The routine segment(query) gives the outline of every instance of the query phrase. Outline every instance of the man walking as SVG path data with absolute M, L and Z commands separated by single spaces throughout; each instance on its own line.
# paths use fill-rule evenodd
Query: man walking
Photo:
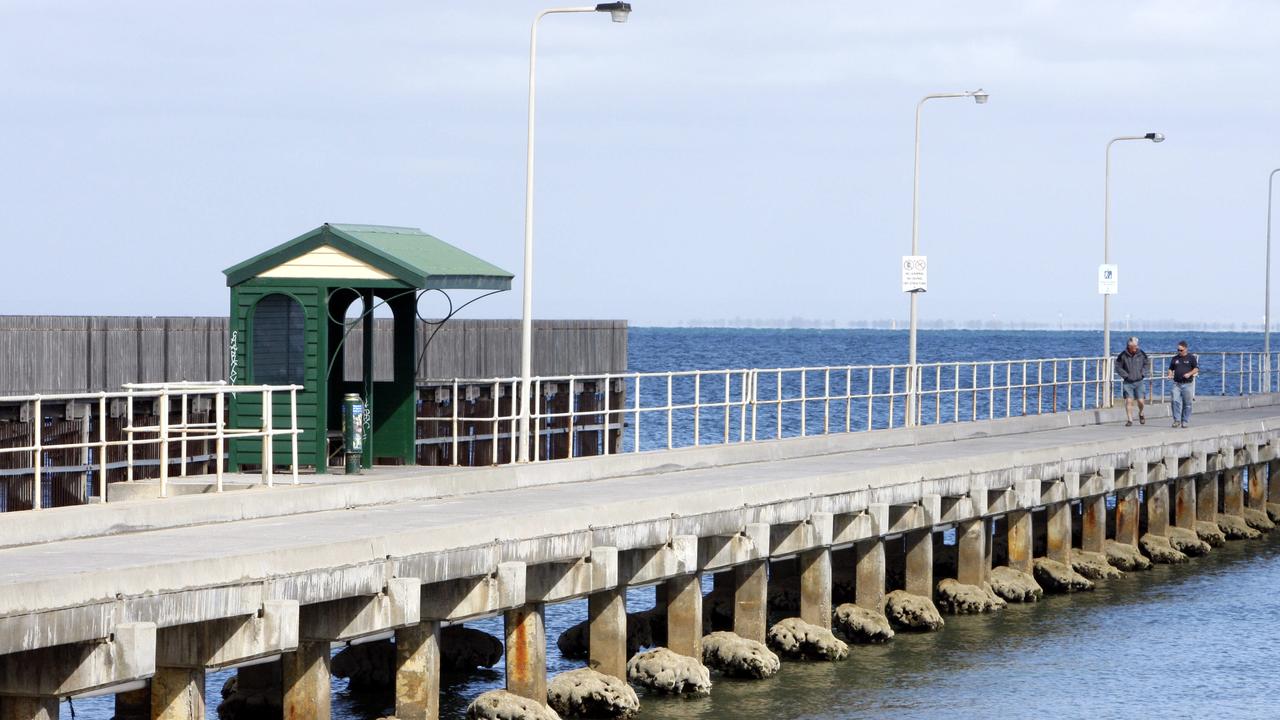
M 1150 358 L 1139 347 L 1138 337 L 1129 337 L 1126 348 L 1115 357 L 1115 373 L 1121 380 L 1122 397 L 1125 401 L 1126 427 L 1132 426 L 1132 406 L 1136 400 L 1138 410 L 1138 419 L 1140 424 L 1145 424 L 1144 406 L 1144 397 L 1146 393 L 1146 379 L 1150 373 L 1151 365 Z
M 1186 428 L 1191 414 L 1191 407 L 1194 396 L 1194 378 L 1199 374 L 1198 361 L 1195 355 L 1189 353 L 1187 343 L 1181 340 L 1177 346 L 1177 354 L 1171 358 L 1167 375 L 1173 382 L 1171 388 L 1171 403 L 1173 428 Z

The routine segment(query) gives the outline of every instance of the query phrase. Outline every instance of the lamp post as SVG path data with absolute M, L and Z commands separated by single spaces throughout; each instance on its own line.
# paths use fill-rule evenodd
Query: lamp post
M 1271 389 L 1270 320 L 1270 281 L 1272 211 L 1274 191 L 1274 181 L 1276 176 L 1280 171 L 1280 167 L 1270 172 L 1268 186 L 1267 221 L 1265 269 L 1264 346 L 1264 390 L 1269 393 Z
M 980 88 L 976 90 L 952 93 L 939 93 L 927 95 L 920 100 L 916 107 L 913 180 L 911 256 L 919 255 L 919 238 L 918 234 L 919 206 L 920 131 L 921 123 L 921 112 L 925 102 L 934 99 L 972 97 L 977 104 L 986 104 L 990 95 Z M 910 291 L 910 302 L 908 364 L 908 387 L 905 425 L 914 425 L 916 421 L 916 389 L 917 335 L 917 299 L 918 291 Z
M 535 110 L 536 90 L 536 56 L 538 23 L 544 17 L 551 14 L 607 12 L 615 23 L 625 23 L 631 11 L 631 3 L 615 2 L 583 7 L 556 8 L 542 11 L 535 16 L 531 28 L 529 71 L 528 117 L 524 235 L 523 288 L 521 338 L 521 371 L 518 462 L 529 461 L 531 400 L 533 231 Z
M 1109 186 L 1110 182 L 1110 154 L 1112 145 L 1120 141 L 1148 140 L 1154 143 L 1164 142 L 1165 137 L 1162 133 L 1150 132 L 1143 135 L 1121 136 L 1114 138 L 1107 143 L 1105 157 L 1104 202 L 1104 264 L 1110 264 L 1109 220 L 1110 206 Z M 1105 368 L 1109 379 L 1111 358 L 1109 300 L 1110 294 L 1104 292 L 1104 350 L 1103 355 Z M 1111 399 L 1112 387 L 1109 381 L 1105 384 L 1108 389 L 1107 397 L 1109 406 Z

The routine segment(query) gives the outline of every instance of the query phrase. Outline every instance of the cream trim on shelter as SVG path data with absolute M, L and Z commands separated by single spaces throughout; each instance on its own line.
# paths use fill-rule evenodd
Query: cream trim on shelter
M 387 280 L 396 278 L 330 245 L 322 245 L 306 253 L 260 273 L 257 277 L 266 278 L 311 278 L 334 279 L 368 279 Z

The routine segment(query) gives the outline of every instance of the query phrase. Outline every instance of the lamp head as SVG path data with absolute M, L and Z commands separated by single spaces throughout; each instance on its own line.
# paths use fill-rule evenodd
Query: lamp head
M 632 9 L 631 4 L 626 2 L 614 2 L 598 4 L 595 9 L 598 12 L 606 12 L 610 13 L 612 21 L 616 23 L 625 23 Z
M 1146 133 L 1145 138 L 1150 140 L 1155 143 L 1159 143 L 1164 141 L 1166 137 L 1162 134 L 1156 132 Z
M 989 93 L 980 88 L 970 93 L 977 104 L 986 104 L 989 98 Z

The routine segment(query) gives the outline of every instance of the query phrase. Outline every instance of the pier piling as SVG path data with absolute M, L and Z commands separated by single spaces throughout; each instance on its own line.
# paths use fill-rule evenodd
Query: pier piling
M 1197 509 L 1196 490 L 1197 476 L 1178 478 L 1175 482 L 1175 497 L 1174 522 L 1177 527 L 1192 530 L 1196 521 Z
M 439 720 L 440 674 L 440 623 L 436 621 L 424 621 L 416 625 L 395 630 L 396 669 L 395 680 L 395 716 L 400 720 Z
M 1196 516 L 1198 521 L 1216 523 L 1218 506 L 1218 472 L 1208 472 L 1195 478 L 1196 490 Z
M 1015 510 L 1008 513 L 1006 526 L 1007 536 L 1007 562 L 1009 567 L 1029 575 L 1033 572 L 1033 520 L 1031 510 Z
M 806 622 L 830 630 L 832 621 L 832 575 L 831 552 L 829 547 L 822 547 L 802 552 L 799 557 L 801 575 L 800 589 L 800 618 Z
M 1265 478 L 1266 466 L 1262 463 L 1248 465 L 1248 483 L 1247 506 L 1265 512 L 1266 496 L 1266 482 Z
M 987 579 L 990 566 L 988 549 L 989 543 L 989 525 L 985 517 L 959 523 L 957 530 L 957 581 L 963 584 L 981 586 Z
M 933 534 L 931 529 L 910 530 L 906 535 L 906 549 L 904 590 L 908 593 L 928 598 L 933 598 Z
M 1046 558 L 1068 565 L 1071 563 L 1072 529 L 1072 515 L 1070 503 L 1066 502 L 1052 504 L 1046 507 Z
M 205 720 L 205 704 L 204 697 L 206 672 L 204 668 L 187 668 L 157 667 L 150 684 L 151 706 L 151 720 Z
M 330 664 L 330 643 L 326 640 L 301 640 L 296 651 L 283 654 L 281 660 L 283 696 L 283 720 L 330 720 L 331 679 Z
M 1273 460 L 1268 463 L 1267 494 L 1267 499 L 1269 503 L 1276 504 L 1280 504 L 1280 482 L 1276 482 L 1280 475 L 1280 460 Z
M 872 539 L 860 541 L 855 544 L 855 562 L 856 566 L 855 589 L 855 604 L 869 610 L 880 611 L 885 597 L 886 572 L 885 563 L 885 547 L 883 539 L 877 537 Z
M 1088 552 L 1103 553 L 1106 536 L 1106 495 L 1099 495 L 1081 500 L 1082 512 L 1081 549 Z
M 545 605 L 541 603 L 531 603 L 505 612 L 505 652 L 506 686 L 507 691 L 545 705 L 547 699 L 545 615 Z
M 1134 546 L 1138 546 L 1140 513 L 1139 502 L 1139 489 L 1134 487 L 1116 491 L 1116 504 L 1115 541 L 1119 543 Z
M 666 595 L 668 641 L 667 648 L 676 653 L 701 660 L 702 654 L 702 599 L 700 576 L 695 573 L 676 577 L 666 581 Z
M 732 572 L 735 583 L 734 596 L 733 631 L 741 637 L 763 643 L 766 639 L 767 625 L 767 600 L 768 578 L 766 560 L 755 560 L 736 566 Z
M 1244 503 L 1243 488 L 1243 481 L 1241 468 L 1230 468 L 1222 473 L 1222 496 L 1221 501 L 1223 514 L 1238 516 L 1243 516 Z
M 626 681 L 627 645 L 627 620 L 625 594 L 625 586 L 591 593 L 588 597 L 588 621 L 589 667 L 604 674 Z
M 1161 481 L 1147 486 L 1146 495 L 1147 530 L 1150 534 L 1167 538 L 1170 517 L 1169 504 L 1169 490 L 1167 482 Z

